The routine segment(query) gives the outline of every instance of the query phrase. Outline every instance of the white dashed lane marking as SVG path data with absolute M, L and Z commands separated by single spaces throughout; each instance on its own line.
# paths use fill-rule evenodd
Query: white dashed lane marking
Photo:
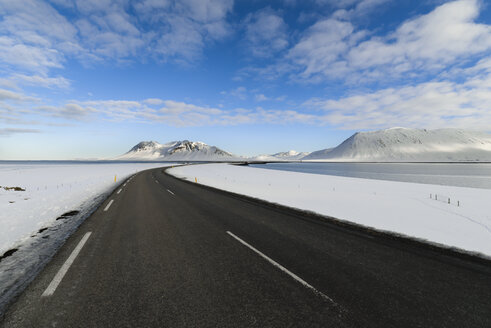
M 76 247 L 72 252 L 68 258 L 59 270 L 51 282 L 43 293 L 42 297 L 52 296 L 55 291 L 69 269 L 80 252 L 82 248 L 90 236 L 92 232 L 87 232 L 83 237 Z
M 108 211 L 108 210 L 114 201 L 115 200 L 110 200 L 110 202 L 108 204 L 104 209 L 104 211 Z
M 232 233 L 228 230 L 227 233 L 242 244 L 250 249 L 265 259 L 270 263 L 285 273 L 304 286 L 312 290 L 317 294 L 323 298 L 334 304 L 336 304 L 333 299 L 319 291 L 314 287 L 298 276 L 281 265 L 258 250 Z

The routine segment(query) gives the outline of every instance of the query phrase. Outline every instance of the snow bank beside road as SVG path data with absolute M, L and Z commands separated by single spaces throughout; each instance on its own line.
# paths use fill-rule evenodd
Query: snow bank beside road
M 491 257 L 491 190 L 400 182 L 342 177 L 272 170 L 224 164 L 207 164 L 176 167 L 167 171 L 172 175 L 193 181 L 197 179 L 198 183 L 284 205 L 338 218 L 381 230 L 389 231 L 473 252 L 478 252 Z
M 0 255 L 39 229 L 51 225 L 60 215 L 72 210 L 79 210 L 84 203 L 89 202 L 99 195 L 109 191 L 116 187 L 120 182 L 136 172 L 146 169 L 165 166 L 170 164 L 148 163 L 133 163 L 75 164 L 63 163 L 49 164 L 27 163 L 23 164 L 15 163 L 0 163 L 0 221 Z M 6 190 L 2 187 L 20 187 L 26 191 Z M 115 183 L 115 174 L 117 179 Z

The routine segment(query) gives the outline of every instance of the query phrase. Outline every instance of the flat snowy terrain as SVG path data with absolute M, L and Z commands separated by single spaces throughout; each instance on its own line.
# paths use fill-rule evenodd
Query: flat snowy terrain
M 491 190 L 424 184 L 332 176 L 272 170 L 225 164 L 206 164 L 176 167 L 167 171 L 177 177 L 183 178 L 206 185 L 292 207 L 310 211 L 382 230 L 413 237 L 435 243 L 491 256 Z
M 35 232 L 54 223 L 58 217 L 67 212 L 74 210 L 80 211 L 85 206 L 91 206 L 94 199 L 111 191 L 125 179 L 136 172 L 142 170 L 170 165 L 170 164 L 149 163 L 85 164 L 16 164 L 0 164 L 0 255 L 10 248 L 21 243 Z M 7 190 L 3 187 L 20 187 L 26 191 Z

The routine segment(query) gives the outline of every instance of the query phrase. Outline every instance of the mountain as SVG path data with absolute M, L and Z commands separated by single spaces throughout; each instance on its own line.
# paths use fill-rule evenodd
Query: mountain
M 301 160 L 308 159 L 323 159 L 327 157 L 328 156 L 327 154 L 335 148 L 328 148 L 321 150 L 312 152 L 300 159 L 303 159 Z
M 299 152 L 292 150 L 285 152 L 281 152 L 269 155 L 259 155 L 255 157 L 251 158 L 254 160 L 263 161 L 292 161 L 299 160 L 304 157 L 310 154 L 306 152 Z
M 434 130 L 399 128 L 388 129 L 370 132 L 360 132 L 356 133 L 334 148 L 313 152 L 301 160 L 355 161 L 410 162 L 450 162 L 473 161 L 491 161 L 491 135 L 486 133 L 455 129 L 440 129 Z
M 239 157 L 213 146 L 200 142 L 185 141 L 174 141 L 169 143 L 163 144 L 153 141 L 146 141 L 140 142 L 123 155 L 116 158 L 118 160 L 161 160 L 170 161 L 174 160 L 197 161 L 220 161 L 235 160 Z

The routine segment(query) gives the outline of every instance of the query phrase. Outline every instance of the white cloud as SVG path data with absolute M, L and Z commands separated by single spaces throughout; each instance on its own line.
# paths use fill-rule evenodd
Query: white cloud
M 191 62 L 197 60 L 201 55 L 202 50 L 204 46 L 204 38 L 199 25 L 188 18 L 179 16 L 175 16 L 167 18 L 168 27 L 155 43 L 155 52 L 164 59 L 173 58 L 179 58 L 187 62 Z
M 166 100 L 168 101 L 164 101 L 164 107 L 160 108 L 159 112 L 166 114 L 177 114 L 193 112 L 196 113 L 202 113 L 216 115 L 222 113 L 222 110 L 214 108 L 198 106 L 192 104 L 188 104 L 183 102 L 179 102 L 171 100 Z
M 149 98 L 142 101 L 146 104 L 151 105 L 160 105 L 164 103 L 165 102 L 161 99 L 155 98 Z
M 241 86 L 240 86 L 235 89 L 231 90 L 228 94 L 241 100 L 245 100 L 247 97 L 247 90 L 245 87 Z
M 167 9 L 171 5 L 171 1 L 169 0 L 144 0 L 138 2 L 134 4 L 134 8 L 141 14 L 150 16 L 151 18 L 151 13 L 155 11 L 156 10 L 160 10 Z
M 270 57 L 279 51 L 285 49 L 288 45 L 287 26 L 281 16 L 268 7 L 254 13 L 249 14 L 244 21 L 245 29 L 245 36 L 247 45 L 253 55 L 259 57 Z
M 422 83 L 412 86 L 382 89 L 371 93 L 363 93 L 338 99 L 311 99 L 303 106 L 324 112 L 319 118 L 323 122 L 344 129 L 368 129 L 385 128 L 397 126 L 437 128 L 451 126 L 455 127 L 491 129 L 491 112 L 488 107 L 491 102 L 491 65 L 481 62 L 481 63 L 464 71 L 465 81 L 461 82 L 441 81 L 434 81 Z
M 262 123 L 277 124 L 297 123 L 310 124 L 318 124 L 318 116 L 291 110 L 266 109 L 259 107 L 252 109 L 236 108 L 226 109 L 219 107 L 204 106 L 173 100 L 163 100 L 157 102 L 147 99 L 142 101 L 110 100 L 71 101 L 60 106 L 43 105 L 31 108 L 9 107 L 0 102 L 0 120 L 9 124 L 28 124 L 27 119 L 35 115 L 49 118 L 49 124 L 56 124 L 53 118 L 62 120 L 66 122 L 82 122 L 89 123 L 95 120 L 102 120 L 112 122 L 128 122 L 150 124 L 161 124 L 180 127 L 230 125 Z M 35 124 L 46 124 L 40 121 Z M 8 95 L 10 99 L 16 95 Z
M 345 8 L 351 6 L 356 3 L 360 1 L 361 0 L 314 0 L 314 1 L 317 5 L 322 6 L 327 4 L 333 6 L 337 8 Z
M 376 37 L 361 43 L 352 49 L 347 56 L 348 63 L 355 68 L 366 69 L 377 67 L 387 68 L 388 65 L 391 71 L 395 69 L 398 74 L 413 70 L 425 70 L 444 67 L 462 57 L 466 58 L 476 54 L 491 50 L 491 26 L 474 22 L 479 14 L 479 2 L 475 0 L 462 0 L 444 4 L 427 14 L 405 22 L 392 34 L 384 38 Z
M 80 13 L 84 15 L 83 18 L 78 19 L 74 24 L 77 28 L 81 37 L 80 41 L 85 51 L 101 59 L 108 58 L 117 59 L 121 59 L 136 55 L 147 42 L 145 33 L 136 26 L 136 18 L 130 15 L 126 11 L 128 5 L 119 1 L 84 1 L 77 1 L 77 7 Z
M 6 78 L 0 78 L 0 88 L 17 89 L 18 89 L 18 87 L 16 83 L 10 79 Z
M 60 106 L 39 106 L 30 110 L 20 104 L 24 96 L 7 90 L 0 90 L 0 99 L 13 102 L 8 106 L 0 102 L 0 119 L 8 123 L 22 123 L 34 113 L 67 121 L 86 121 L 101 120 L 117 122 L 128 121 L 136 123 L 157 124 L 176 126 L 205 126 L 251 124 L 290 124 L 328 125 L 335 128 L 352 130 L 385 128 L 395 126 L 421 127 L 432 128 L 453 126 L 455 127 L 491 129 L 491 112 L 488 107 L 491 102 L 491 64 L 487 61 L 482 61 L 475 66 L 467 69 L 461 75 L 466 77 L 463 82 L 434 81 L 395 88 L 387 88 L 373 92 L 361 93 L 337 99 L 312 99 L 304 103 L 301 110 L 286 109 L 244 108 L 231 108 L 204 106 L 180 101 L 159 99 L 146 99 L 141 101 L 121 100 L 106 100 L 72 101 Z M 264 99 L 261 95 L 257 95 L 260 99 Z
M 61 67 L 65 58 L 63 54 L 59 49 L 65 44 L 74 41 L 76 34 L 76 30 L 67 20 L 48 4 L 42 1 L 30 0 L 22 1 L 6 0 L 0 2 L 0 15 L 2 18 L 0 22 L 0 30 L 2 30 L 2 35 L 0 38 L 0 61 L 4 67 L 7 64 L 17 68 L 27 69 L 27 70 L 46 73 L 48 69 Z
M 233 0 L 149 0 L 138 2 L 123 0 L 57 0 L 53 1 L 33 0 L 1 0 L 0 5 L 0 73 L 0 87 L 18 91 L 24 86 L 66 89 L 70 87 L 71 81 L 61 75 L 53 76 L 51 72 L 55 69 L 62 69 L 68 60 L 79 60 L 83 65 L 106 61 L 121 63 L 133 60 L 145 61 L 149 59 L 168 60 L 189 64 L 199 59 L 205 46 L 229 35 L 231 30 L 226 18 L 233 8 Z M 25 112 L 70 120 L 87 120 L 95 114 L 90 107 L 82 106 L 73 103 L 63 106 L 44 106 L 36 108 L 21 108 Z M 10 109 L 6 112 L 5 102 L 39 101 L 23 94 L 1 89 L 0 98 L 2 107 L 1 120 L 10 122 L 17 121 L 23 113 L 17 107 L 18 115 Z M 121 120 L 133 117 L 131 110 L 124 111 L 120 102 L 110 104 L 114 108 L 119 108 L 117 115 Z M 152 99 L 140 105 L 155 105 L 158 100 Z
M 40 133 L 41 131 L 36 129 L 32 129 L 14 128 L 0 128 L 0 136 L 9 136 L 14 134 L 33 133 Z
M 35 75 L 15 74 L 10 77 L 10 80 L 14 81 L 20 84 L 30 85 L 39 87 L 52 88 L 54 87 L 62 89 L 66 89 L 70 87 L 70 81 L 65 78 L 60 76 L 54 77 Z
M 38 99 L 31 97 L 27 96 L 21 93 L 10 91 L 11 90 L 0 89 L 0 102 L 3 101 L 7 101 L 24 102 L 28 101 L 29 102 L 35 101 Z
M 304 37 L 288 52 L 287 59 L 302 69 L 300 75 L 303 78 L 310 78 L 319 74 L 329 77 L 334 77 L 346 72 L 346 65 L 342 63 L 342 58 L 348 51 L 351 45 L 363 35 L 354 33 L 354 26 L 348 22 L 331 19 L 326 19 L 318 22 L 308 29 Z
M 151 32 L 152 38 L 149 42 L 156 55 L 163 60 L 173 59 L 179 62 L 190 63 L 199 59 L 206 44 L 223 39 L 231 33 L 231 28 L 226 18 L 233 8 L 233 0 L 185 0 L 181 1 L 165 1 L 159 4 L 152 1 L 147 1 L 134 7 L 141 16 L 140 19 L 152 21 L 157 28 Z
M 270 99 L 263 94 L 256 94 L 255 96 L 255 100 L 259 102 L 264 101 L 266 101 Z
M 38 72 L 45 74 L 49 69 L 62 67 L 62 63 L 64 60 L 64 56 L 58 51 L 54 49 L 28 45 L 27 44 L 19 43 L 14 39 L 6 36 L 0 36 L 0 66 L 7 70 L 11 67 L 19 67 L 31 71 Z
M 50 47 L 54 46 L 56 42 L 73 41 L 77 31 L 68 21 L 65 17 L 61 15 L 51 6 L 46 1 L 28 0 L 19 1 L 15 0 L 4 0 L 0 2 L 0 13 L 2 20 L 0 23 L 3 33 L 7 33 L 16 37 L 18 41 L 34 44 L 38 44 Z
M 333 13 L 333 17 L 337 19 L 345 19 L 358 18 L 367 15 L 376 8 L 378 8 L 383 4 L 392 0 L 349 0 L 345 1 L 331 1 L 333 5 L 340 9 Z
M 24 97 L 24 96 L 18 93 L 14 92 L 8 90 L 0 89 L 0 101 L 9 100 L 14 100 L 18 101 L 23 99 Z
M 190 63 L 200 57 L 206 44 L 223 38 L 230 34 L 231 29 L 226 17 L 233 9 L 233 0 L 184 0 L 160 1 L 150 0 L 134 3 L 123 0 L 58 0 L 51 3 L 39 0 L 5 0 L 0 2 L 0 68 L 9 69 L 16 72 L 20 69 L 45 75 L 53 68 L 62 68 L 67 58 L 76 58 L 84 63 L 105 60 L 127 61 L 135 58 L 156 57 L 164 60 L 173 59 L 178 61 Z
M 180 12 L 186 13 L 194 20 L 206 23 L 223 20 L 226 15 L 232 10 L 233 4 L 233 0 L 181 0 L 176 2 L 176 6 Z
M 491 25 L 476 23 L 481 3 L 477 0 L 460 0 L 443 4 L 427 14 L 407 20 L 394 31 L 384 36 L 373 36 L 367 39 L 371 32 L 358 29 L 342 15 L 336 13 L 333 17 L 319 21 L 306 31 L 303 37 L 289 52 L 285 60 L 296 68 L 293 72 L 293 78 L 316 82 L 328 79 L 342 79 L 352 83 L 375 80 L 380 81 L 400 78 L 405 74 L 410 77 L 437 73 L 451 66 L 460 64 L 461 60 L 471 59 L 476 55 L 482 55 L 491 52 Z M 360 1 L 354 10 L 363 10 L 382 1 Z M 285 63 L 281 63 L 272 68 L 284 67 Z
M 57 117 L 68 120 L 74 120 L 78 121 L 81 120 L 85 120 L 89 118 L 89 115 L 95 113 L 95 109 L 91 107 L 87 106 L 82 106 L 78 104 L 74 103 L 68 103 L 60 107 L 54 106 L 42 106 L 35 108 L 33 112 L 37 112 L 41 114 L 50 116 Z
M 356 17 L 381 5 L 386 0 L 367 0 L 365 1 L 353 1 L 344 5 L 348 9 L 338 10 L 328 18 L 322 18 L 300 34 L 297 42 L 281 57 L 272 64 L 264 67 L 249 66 L 238 71 L 234 80 L 240 81 L 252 76 L 270 80 L 274 80 L 288 76 L 291 81 L 317 83 L 328 81 L 342 81 L 351 85 L 376 82 L 381 85 L 388 85 L 396 81 L 427 78 L 439 74 L 445 74 L 459 66 L 465 67 L 477 59 L 491 55 L 491 25 L 477 22 L 482 3 L 477 0 L 460 0 L 446 3 L 437 7 L 429 13 L 412 18 L 404 22 L 396 29 L 383 35 L 374 35 L 381 32 L 361 29 L 355 25 Z

